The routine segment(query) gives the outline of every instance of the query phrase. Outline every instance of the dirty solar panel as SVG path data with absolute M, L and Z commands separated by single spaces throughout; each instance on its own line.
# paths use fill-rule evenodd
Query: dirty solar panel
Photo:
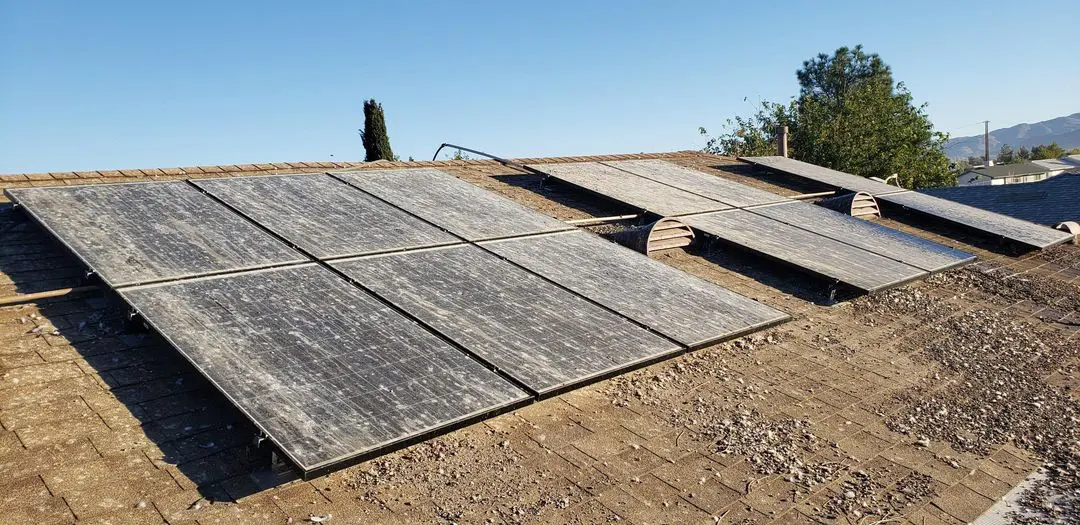
M 438 170 L 426 168 L 401 170 L 376 170 L 334 174 L 339 178 L 402 209 L 470 241 L 573 229 L 569 225 Z
M 744 334 L 789 319 L 787 314 L 671 267 L 590 233 L 578 231 L 565 233 L 483 243 L 485 248 L 567 288 L 672 338 L 689 347 Z
M 811 204 L 802 202 L 792 202 L 787 204 L 759 207 L 748 211 L 840 241 L 930 272 L 938 272 L 975 261 L 975 256 L 958 250 L 874 223 Z
M 744 210 L 731 211 L 689 217 L 682 219 L 693 228 L 749 250 L 796 266 L 867 292 L 877 291 L 927 276 L 927 272 L 850 245 Z
M 740 157 L 740 160 L 764 167 L 774 171 L 800 177 L 838 188 L 869 193 L 875 196 L 910 191 L 900 187 L 872 180 L 868 178 L 847 173 L 780 156 L 762 156 L 760 157 Z
M 124 289 L 119 292 L 129 303 L 246 414 L 304 471 L 322 468 L 526 399 L 528 395 L 415 323 L 322 267 L 304 265 Z
M 879 201 L 895 204 L 957 224 L 1004 238 L 1032 248 L 1042 249 L 1071 240 L 1073 236 L 1065 232 L 993 212 L 916 192 L 909 192 L 878 197 Z
M 333 266 L 540 394 L 581 383 L 605 374 L 680 351 L 681 347 L 497 257 L 475 246 L 470 245 L 368 257 L 331 263 Z
M 185 182 L 163 182 L 11 189 L 7 193 L 65 244 L 107 283 L 112 287 L 307 261 L 303 256 Z
M 459 239 L 326 174 L 305 174 L 298 175 L 243 177 L 198 180 L 193 183 L 305 251 L 321 259 L 458 243 Z
M 697 170 L 681 166 L 668 161 L 657 159 L 641 160 L 607 161 L 603 164 L 694 193 L 723 203 L 736 208 L 790 201 L 789 198 Z
M 529 166 L 557 179 L 640 209 L 664 216 L 672 216 L 729 209 L 730 207 L 720 202 L 685 191 L 596 162 L 537 164 Z

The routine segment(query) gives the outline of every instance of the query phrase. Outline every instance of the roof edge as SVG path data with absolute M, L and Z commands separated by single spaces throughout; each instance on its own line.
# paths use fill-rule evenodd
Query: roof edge
M 0 174 L 0 183 L 62 181 L 90 179 L 159 178 L 221 176 L 234 176 L 244 174 L 314 172 L 329 170 L 354 169 L 372 169 L 430 167 L 444 167 L 499 164 L 496 160 L 482 159 L 461 160 L 407 161 L 384 161 L 364 162 L 358 161 L 336 162 L 317 161 L 313 162 L 281 162 L 254 164 L 214 165 L 165 168 L 149 168 L 110 170 Z M 558 157 L 520 158 L 511 160 L 522 164 L 542 163 L 585 162 L 663 158 L 672 158 L 704 154 L 700 151 L 682 150 L 683 151 L 647 153 Z

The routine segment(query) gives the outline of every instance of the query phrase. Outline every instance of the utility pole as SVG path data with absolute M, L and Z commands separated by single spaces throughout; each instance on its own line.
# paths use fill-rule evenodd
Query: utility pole
M 990 167 L 990 155 L 989 132 L 989 121 L 984 121 L 984 158 L 985 156 L 984 164 L 986 167 Z

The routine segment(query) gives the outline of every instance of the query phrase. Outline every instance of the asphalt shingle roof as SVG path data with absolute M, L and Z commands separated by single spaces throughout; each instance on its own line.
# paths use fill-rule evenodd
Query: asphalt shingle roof
M 1080 173 L 1065 173 L 1039 182 L 1019 184 L 976 186 L 965 186 L 922 190 L 925 193 L 957 202 L 1033 222 L 1053 226 L 1065 221 L 1073 221 L 1080 220 Z

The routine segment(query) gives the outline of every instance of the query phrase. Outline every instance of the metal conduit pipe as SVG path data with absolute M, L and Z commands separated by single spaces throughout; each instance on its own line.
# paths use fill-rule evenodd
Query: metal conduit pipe
M 535 169 L 513 161 L 490 154 L 480 151 L 448 143 L 442 143 L 433 156 L 432 161 L 436 160 L 439 153 L 442 149 L 448 147 L 467 152 L 483 156 L 494 160 L 506 166 L 511 167 L 537 175 L 546 176 L 547 174 Z

